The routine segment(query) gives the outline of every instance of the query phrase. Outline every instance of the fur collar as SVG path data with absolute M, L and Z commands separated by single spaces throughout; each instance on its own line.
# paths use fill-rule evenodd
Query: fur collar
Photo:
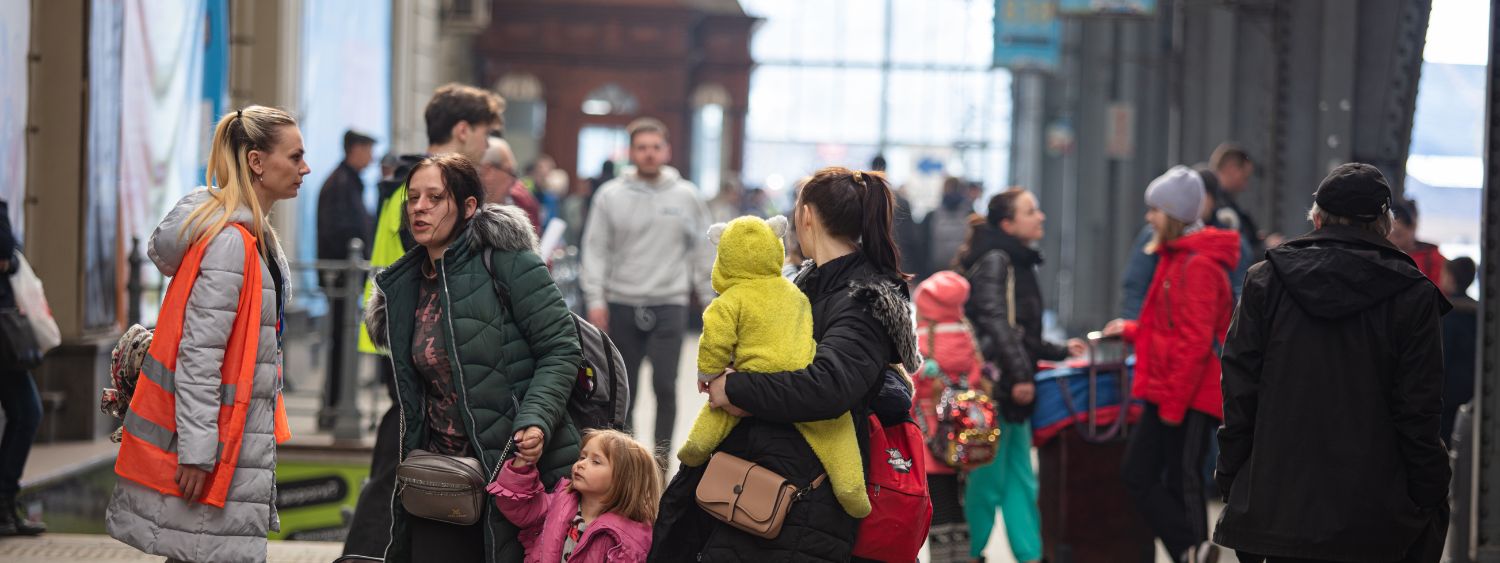
M 498 251 L 539 251 L 539 242 L 534 228 L 525 212 L 518 207 L 511 205 L 485 204 L 477 210 L 469 225 L 474 241 L 478 246 L 492 248 Z
M 850 280 L 850 296 L 869 305 L 871 314 L 885 327 L 894 344 L 903 369 L 909 374 L 918 373 L 923 363 L 923 359 L 919 351 L 915 331 L 915 317 L 910 301 L 906 297 L 901 284 L 895 281 L 871 278 Z

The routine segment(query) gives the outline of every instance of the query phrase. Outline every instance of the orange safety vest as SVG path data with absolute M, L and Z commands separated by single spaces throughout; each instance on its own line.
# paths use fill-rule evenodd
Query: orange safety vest
M 115 467 L 117 475 L 167 495 L 183 496 L 175 480 L 178 465 L 174 381 L 187 303 L 211 237 L 205 237 L 188 251 L 176 276 L 171 279 L 161 309 L 148 354 L 143 363 L 124 423 L 123 439 Z M 262 278 L 256 240 L 242 225 L 233 224 L 243 238 L 245 251 L 243 277 L 234 323 L 226 346 L 221 369 L 221 404 L 217 420 L 219 453 L 200 502 L 223 508 L 239 455 L 252 392 L 260 330 L 262 299 Z M 282 398 L 278 392 L 275 407 L 275 439 L 278 444 L 291 438 Z

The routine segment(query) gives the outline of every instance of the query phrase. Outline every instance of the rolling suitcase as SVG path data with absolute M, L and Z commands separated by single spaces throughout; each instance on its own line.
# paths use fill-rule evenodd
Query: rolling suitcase
M 1137 514 L 1124 487 L 1121 472 L 1129 426 L 1139 415 L 1141 407 L 1129 398 L 1130 364 L 1119 341 L 1102 340 L 1091 334 L 1091 364 L 1064 366 L 1037 374 L 1037 412 L 1033 419 L 1039 462 L 1039 499 L 1045 560 L 1054 563 L 1149 563 L 1155 559 L 1154 536 Z

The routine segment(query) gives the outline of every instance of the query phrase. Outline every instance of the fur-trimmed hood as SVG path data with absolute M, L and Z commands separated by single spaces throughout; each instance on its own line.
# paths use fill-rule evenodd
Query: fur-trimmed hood
M 894 344 L 903 369 L 909 374 L 918 373 L 923 363 L 915 333 L 915 315 L 911 304 L 902 285 L 894 281 L 874 279 L 850 281 L 850 295 L 869 305 L 871 314 L 885 327 Z
M 489 203 L 482 205 L 471 219 L 466 229 L 450 246 L 445 255 L 446 259 L 462 254 L 476 255 L 488 249 L 500 252 L 538 252 L 539 242 L 531 223 L 524 210 L 514 206 Z M 389 349 L 386 328 L 386 301 L 381 286 L 405 270 L 420 266 L 422 260 L 427 260 L 427 250 L 419 245 L 413 248 L 383 272 L 377 275 L 371 296 L 366 305 L 364 316 L 369 335 L 376 346 L 382 350 Z
M 174 276 L 193 243 L 184 234 L 189 224 L 189 217 L 193 211 L 215 196 L 217 188 L 199 187 L 182 197 L 155 228 L 147 244 L 147 254 L 163 276 Z M 272 249 L 276 262 L 284 273 L 288 270 L 282 250 L 269 218 L 264 218 L 262 222 L 263 234 L 267 239 L 265 243 Z M 248 208 L 240 206 L 228 218 L 228 223 L 237 223 L 250 227 L 254 222 L 253 214 Z

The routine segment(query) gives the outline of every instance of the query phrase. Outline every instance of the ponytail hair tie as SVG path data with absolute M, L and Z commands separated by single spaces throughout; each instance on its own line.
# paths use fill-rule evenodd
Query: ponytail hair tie
M 854 182 L 862 186 L 867 186 L 865 181 L 864 176 L 861 171 L 852 171 L 852 178 Z

